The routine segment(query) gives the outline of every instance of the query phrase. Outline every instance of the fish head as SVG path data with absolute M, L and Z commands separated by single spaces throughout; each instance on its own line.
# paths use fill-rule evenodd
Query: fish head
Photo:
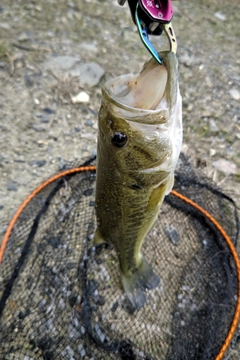
M 140 73 L 136 75 L 131 74 L 123 75 L 108 81 L 103 87 L 102 91 L 103 97 L 102 104 L 99 114 L 98 152 L 103 160 L 108 162 L 108 165 L 122 173 L 132 174 L 137 171 L 139 175 L 153 173 L 156 169 L 161 180 L 161 172 L 165 174 L 174 171 L 181 147 L 182 135 L 181 112 L 181 98 L 178 87 L 177 64 L 175 54 L 160 55 L 164 60 L 164 64 L 160 65 L 153 59 L 146 63 Z M 152 181 L 151 176 L 148 181 Z
M 153 111 L 149 111 L 136 108 L 129 108 L 120 103 L 116 105 L 105 99 L 102 103 L 99 113 L 99 125 L 98 152 L 105 152 L 105 158 L 113 164 L 117 168 L 123 172 L 129 172 L 147 169 L 157 166 L 166 156 L 170 156 L 169 152 L 168 139 L 166 135 L 167 128 L 166 124 L 168 117 L 168 110 L 164 109 L 160 114 L 158 110 L 156 117 Z

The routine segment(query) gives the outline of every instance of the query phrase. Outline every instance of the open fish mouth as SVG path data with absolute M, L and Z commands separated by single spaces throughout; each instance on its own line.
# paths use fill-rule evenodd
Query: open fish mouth
M 168 73 L 167 69 L 164 65 L 160 65 L 152 59 L 146 65 L 143 69 L 140 74 L 134 75 L 133 74 L 123 75 L 109 81 L 105 85 L 105 87 L 112 97 L 116 102 L 121 104 L 126 107 L 145 110 L 157 110 L 163 98 L 166 88 Z

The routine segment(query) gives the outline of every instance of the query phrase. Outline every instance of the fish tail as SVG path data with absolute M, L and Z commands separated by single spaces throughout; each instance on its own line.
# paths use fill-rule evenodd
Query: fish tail
M 158 276 L 154 273 L 152 268 L 143 257 L 142 262 L 139 268 L 133 273 L 129 276 L 125 276 L 123 272 L 121 272 L 121 277 L 123 286 L 126 293 L 130 301 L 135 309 L 138 310 L 143 306 L 147 299 L 145 291 L 150 290 L 158 286 L 160 280 Z

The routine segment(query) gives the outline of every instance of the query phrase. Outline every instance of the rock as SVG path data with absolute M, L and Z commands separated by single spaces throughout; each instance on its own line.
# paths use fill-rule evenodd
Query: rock
M 43 123 L 49 123 L 50 121 L 48 116 L 44 114 L 43 113 L 40 117 L 40 122 Z
M 0 205 L 0 209 L 1 211 L 4 207 L 1 203 Z
M 237 169 L 235 164 L 232 162 L 224 159 L 220 159 L 218 160 L 213 162 L 212 164 L 217 170 L 222 172 L 226 174 L 226 175 L 235 174 L 236 174 Z
M 19 34 L 17 40 L 18 38 L 18 41 L 22 42 L 27 41 L 31 40 L 30 39 L 29 35 L 25 32 L 23 32 Z
M 5 22 L 1 22 L 0 24 L 0 28 L 4 29 L 5 30 L 10 30 L 11 28 L 10 24 Z
M 240 91 L 238 89 L 234 88 L 230 90 L 229 91 L 229 92 L 231 96 L 233 99 L 238 101 L 239 99 L 240 101 Z
M 7 190 L 12 191 L 18 191 L 18 189 L 15 183 L 13 182 L 8 182 L 7 185 Z
M 34 103 L 37 105 L 41 104 L 40 103 L 39 99 L 35 98 L 34 99 Z
M 103 306 L 105 304 L 105 300 L 103 296 L 101 295 L 97 295 L 93 297 L 93 301 L 96 305 Z
M 98 50 L 97 45 L 96 47 L 96 43 L 92 43 L 82 42 L 80 45 L 80 49 L 88 52 L 97 52 Z
M 86 126 L 92 126 L 93 125 L 93 121 L 89 119 L 89 121 L 88 119 L 85 123 Z
M 94 280 L 90 280 L 88 285 L 87 292 L 89 296 L 92 296 L 95 290 L 99 287 L 99 283 L 96 280 L 92 279 Z
M 215 12 L 214 15 L 216 18 L 222 21 L 225 21 L 226 19 L 226 15 L 222 14 L 224 13 L 219 12 Z
M 101 66 L 96 63 L 92 62 L 89 63 L 79 64 L 78 64 L 71 70 L 70 74 L 74 77 L 79 77 L 80 84 L 83 85 L 81 86 L 86 85 L 92 87 L 98 84 L 102 77 L 105 73 L 105 71 Z
M 216 149 L 212 149 L 212 147 L 209 151 L 209 155 L 212 157 L 216 155 L 217 152 Z
M 45 165 L 46 164 L 46 160 L 31 160 L 33 161 L 29 161 L 28 163 L 30 166 L 34 166 L 41 167 Z
M 211 133 L 215 134 L 219 132 L 219 128 L 216 123 L 214 119 L 210 119 L 209 122 L 209 129 Z
M 37 132 L 42 132 L 46 131 L 46 128 L 42 126 L 40 126 L 33 124 L 32 127 L 32 129 L 36 131 Z
M 88 94 L 84 92 L 81 92 L 75 96 L 71 96 L 71 100 L 73 104 L 80 103 L 87 103 L 89 100 L 89 96 Z
M 55 111 L 52 109 L 48 107 L 46 107 L 43 109 L 43 113 L 44 111 L 45 113 L 50 115 L 51 114 L 55 114 Z
M 34 84 L 35 80 L 33 76 L 31 75 L 26 74 L 24 77 L 24 81 L 26 86 L 28 87 L 32 87 Z
M 169 225 L 168 227 L 168 224 L 165 228 L 165 231 L 168 237 L 172 243 L 172 244 L 176 246 L 177 245 L 178 245 L 180 238 L 180 236 L 176 229 L 173 225 Z
M 81 61 L 80 58 L 71 56 L 57 56 L 48 60 L 45 64 L 46 68 L 54 71 L 65 70 L 69 70 L 76 64 Z

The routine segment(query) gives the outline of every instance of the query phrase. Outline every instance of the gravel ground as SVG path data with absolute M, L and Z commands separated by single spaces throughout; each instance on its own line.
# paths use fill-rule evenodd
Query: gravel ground
M 46 2 L 34 1 L 27 3 L 23 0 L 16 1 L 2 0 L 0 10 L 0 80 L 2 84 L 0 91 L 0 166 L 1 170 L 0 185 L 0 213 L 1 223 L 6 224 L 12 216 L 26 195 L 44 179 L 52 174 L 67 161 L 89 156 L 96 151 L 97 115 L 101 99 L 101 86 L 109 77 L 131 72 L 138 72 L 149 56 L 140 41 L 127 6 L 121 7 L 114 1 L 81 0 L 68 2 L 51 0 Z M 240 3 L 236 0 L 231 1 L 231 7 L 224 1 L 174 1 L 175 14 L 174 26 L 178 41 L 178 50 L 181 90 L 183 98 L 184 151 L 212 178 L 240 204 L 240 103 L 239 70 L 240 58 L 239 35 L 240 28 L 237 22 L 237 16 L 240 10 Z M 74 96 L 83 91 L 90 97 L 87 103 L 76 103 Z M 160 38 L 153 40 L 160 51 Z
M 131 72 L 138 72 L 149 56 L 139 39 L 136 29 L 131 20 L 127 6 L 119 7 L 116 0 L 74 0 L 66 2 L 62 0 L 35 1 L 27 2 L 23 0 L 2 0 L 0 8 L 0 111 L 0 235 L 4 233 L 7 224 L 20 204 L 29 193 L 46 178 L 64 166 L 65 162 L 87 157 L 96 153 L 97 115 L 101 99 L 101 86 L 109 77 Z M 181 93 L 183 97 L 184 152 L 190 156 L 195 166 L 202 168 L 205 173 L 217 183 L 240 204 L 240 77 L 239 73 L 240 57 L 240 29 L 239 22 L 240 4 L 238 0 L 231 0 L 231 6 L 224 0 L 183 0 L 174 2 L 175 15 L 173 22 L 178 41 L 178 51 Z M 160 38 L 154 40 L 157 50 L 166 45 Z

